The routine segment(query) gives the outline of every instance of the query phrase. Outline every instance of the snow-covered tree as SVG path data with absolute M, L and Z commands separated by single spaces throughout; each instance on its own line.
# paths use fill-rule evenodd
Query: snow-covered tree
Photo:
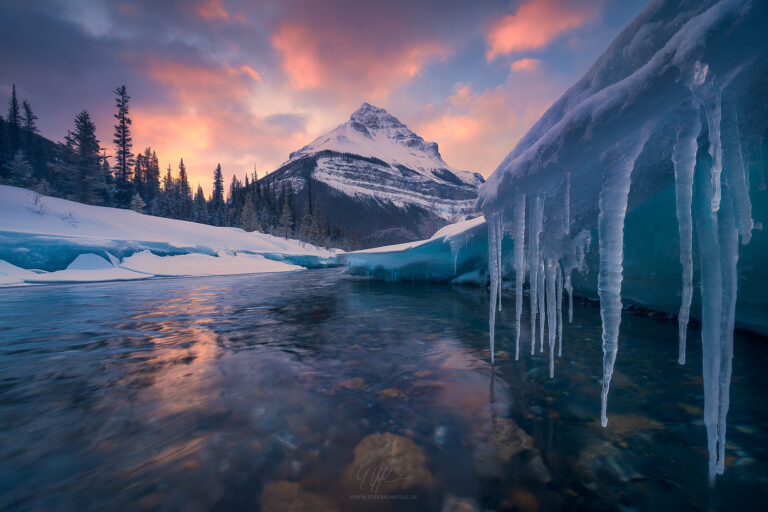
M 139 213 L 145 213 L 145 209 L 146 205 L 144 201 L 140 195 L 136 192 L 133 196 L 130 203 L 130 209 Z
M 28 186 L 30 183 L 33 170 L 26 157 L 23 151 L 19 149 L 16 153 L 10 165 L 11 174 L 10 183 L 15 186 L 24 187 Z

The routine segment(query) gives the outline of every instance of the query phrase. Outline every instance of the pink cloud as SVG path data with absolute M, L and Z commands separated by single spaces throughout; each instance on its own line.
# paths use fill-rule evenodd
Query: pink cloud
M 517 142 L 560 94 L 563 86 L 559 79 L 543 78 L 535 74 L 521 74 L 511 73 L 507 81 L 499 86 L 478 92 L 466 85 L 459 85 L 445 101 L 423 109 L 418 119 L 412 123 L 414 130 L 428 140 L 438 141 L 442 155 L 447 163 L 457 168 L 479 172 L 487 177 L 511 150 Z
M 335 27 L 332 22 L 309 24 L 293 22 L 286 22 L 279 26 L 271 38 L 272 45 L 279 55 L 282 69 L 287 76 L 290 87 L 297 90 L 323 89 L 327 91 L 363 93 L 365 98 L 375 100 L 387 97 L 394 89 L 418 76 L 426 64 L 432 61 L 445 59 L 452 51 L 447 44 L 436 39 L 425 38 L 412 40 L 406 39 L 399 40 L 393 33 L 389 36 L 391 40 L 381 45 L 366 34 L 350 33 L 346 27 Z
M 223 6 L 222 0 L 207 0 L 197 8 L 197 13 L 199 17 L 207 21 L 218 20 L 229 21 L 230 17 L 228 13 Z
M 541 61 L 537 59 L 529 58 L 524 58 L 513 61 L 511 64 L 511 71 L 517 72 L 522 71 L 531 71 L 537 69 Z
M 524 51 L 544 47 L 565 31 L 575 28 L 594 18 L 598 12 L 594 6 L 581 2 L 576 2 L 569 0 L 530 0 L 520 6 L 514 14 L 504 16 L 501 20 L 494 24 L 487 36 L 489 48 L 487 52 L 487 60 L 492 60 L 499 56 L 518 51 Z

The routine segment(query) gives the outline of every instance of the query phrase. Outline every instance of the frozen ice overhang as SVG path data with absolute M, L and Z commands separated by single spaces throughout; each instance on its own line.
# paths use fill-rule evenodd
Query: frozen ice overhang
M 765 222 L 765 143 L 768 133 L 768 37 L 764 29 L 768 21 L 767 2 L 725 0 L 687 3 L 656 1 L 624 30 L 586 76 L 553 105 L 507 157 L 481 189 L 478 204 L 488 221 L 491 362 L 493 358 L 495 312 L 501 284 L 504 257 L 501 245 L 507 231 L 514 240 L 517 322 L 519 326 L 523 286 L 527 273 L 531 299 L 531 351 L 536 347 L 537 316 L 540 350 L 544 350 L 544 326 L 548 324 L 550 372 L 553 376 L 555 340 L 562 336 L 562 290 L 572 291 L 571 272 L 583 264 L 585 235 L 596 235 L 598 247 L 597 281 L 591 283 L 600 299 L 603 353 L 602 425 L 607 425 L 607 397 L 619 344 L 622 298 L 627 262 L 637 277 L 674 262 L 682 272 L 679 303 L 679 362 L 684 365 L 687 330 L 695 286 L 699 288 L 704 360 L 705 422 L 710 453 L 709 479 L 724 471 L 726 419 L 740 279 L 762 280 L 767 271 L 764 258 L 740 254 L 739 245 L 749 245 L 754 231 Z M 757 304 L 758 322 L 764 323 L 766 299 L 752 292 L 752 305 Z M 653 224 L 667 237 L 648 240 L 642 238 Z M 761 253 L 768 244 L 763 235 L 756 245 Z M 667 230 L 669 224 L 677 224 L 674 233 Z M 665 282 L 666 293 L 676 285 Z M 695 265 L 701 277 L 694 280 Z

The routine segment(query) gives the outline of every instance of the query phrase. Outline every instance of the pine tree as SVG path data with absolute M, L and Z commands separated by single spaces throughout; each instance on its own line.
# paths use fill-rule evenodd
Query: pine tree
M 36 124 L 37 116 L 32 112 L 31 107 L 28 101 L 24 100 L 23 103 L 23 128 L 28 137 L 38 133 L 38 129 Z
M 244 230 L 250 232 L 254 231 L 258 229 L 258 220 L 254 206 L 251 194 L 247 192 L 240 217 L 240 227 Z
M 130 203 L 130 209 L 139 213 L 144 213 L 146 204 L 137 191 L 133 196 Z
M 183 220 L 190 220 L 192 216 L 192 210 L 193 200 L 191 188 L 188 179 L 187 171 L 182 158 L 179 164 L 179 184 L 178 188 L 179 200 L 179 218 Z
M 170 165 L 169 164 L 166 174 L 163 178 L 162 186 L 162 190 L 160 194 L 160 201 L 159 208 L 161 217 L 175 218 L 175 188 Z
M 12 94 L 9 103 L 9 109 L 6 121 L 8 128 L 8 133 L 10 145 L 9 152 L 14 155 L 20 147 L 20 133 L 21 123 L 18 99 L 17 98 L 16 87 L 14 83 L 12 86 Z
M 19 187 L 25 187 L 30 184 L 32 175 L 32 168 L 25 156 L 23 150 L 18 150 L 15 155 L 13 160 L 10 165 L 11 175 L 10 184 Z
M 114 206 L 113 196 L 114 198 L 114 183 L 113 176 L 106 152 L 102 148 L 102 152 L 100 162 L 100 180 L 103 180 L 105 186 L 102 192 L 102 204 L 109 206 Z
M 8 148 L 6 138 L 6 122 L 0 115 L 0 183 L 4 183 L 9 179 L 10 171 L 8 167 Z
M 290 234 L 292 234 L 292 216 L 293 218 L 292 210 L 290 206 L 289 199 L 287 194 L 285 194 L 285 198 L 281 215 L 279 220 L 278 231 L 279 236 L 282 236 L 287 239 Z
M 207 224 L 209 222 L 208 213 L 208 207 L 202 187 L 199 185 L 194 197 L 192 209 L 192 219 L 194 222 Z
M 34 170 L 33 174 L 35 178 L 41 178 L 45 167 L 41 163 L 39 152 L 37 146 L 37 139 L 38 129 L 36 124 L 37 116 L 34 114 L 28 101 L 24 100 L 22 103 L 22 121 L 24 149 L 28 159 Z
M 106 184 L 102 170 L 102 158 L 100 154 L 101 149 L 95 133 L 96 129 L 87 111 L 83 110 L 75 117 L 75 128 L 66 135 L 66 143 L 69 149 L 68 155 L 70 160 L 71 174 L 69 178 L 69 191 L 77 201 L 89 204 L 103 204 L 105 195 Z
M 113 141 L 116 146 L 115 178 L 116 186 L 115 202 L 117 207 L 127 208 L 133 195 L 132 178 L 132 168 L 134 161 L 132 150 L 132 140 L 130 129 L 132 122 L 128 115 L 129 113 L 128 106 L 130 98 L 124 85 L 115 89 L 117 113 L 113 115 L 116 120 L 114 137 Z
M 210 221 L 212 225 L 217 226 L 223 225 L 225 218 L 224 214 L 223 175 L 220 164 L 218 164 L 214 172 L 213 189 L 210 205 Z

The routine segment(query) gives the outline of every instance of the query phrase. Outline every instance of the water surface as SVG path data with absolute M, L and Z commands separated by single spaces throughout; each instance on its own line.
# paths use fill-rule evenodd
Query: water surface
M 727 470 L 711 491 L 707 486 L 706 434 L 702 420 L 701 353 L 698 330 L 691 328 L 687 367 L 677 366 L 677 325 L 654 316 L 625 314 L 609 404 L 609 428 L 599 427 L 601 362 L 599 309 L 593 303 L 576 304 L 573 324 L 565 326 L 563 357 L 556 361 L 555 379 L 549 380 L 547 353 L 530 356 L 530 338 L 524 335 L 521 361 L 514 361 L 514 313 L 506 308 L 497 321 L 497 362 L 492 372 L 488 357 L 487 291 L 478 288 L 423 284 L 372 282 L 344 276 L 335 269 L 278 274 L 6 289 L 0 291 L 0 510 L 259 510 L 263 488 L 275 482 L 291 482 L 339 510 L 440 510 L 449 499 L 465 499 L 489 510 L 674 510 L 756 508 L 768 498 L 765 391 L 768 387 L 766 339 L 737 332 L 728 429 Z M 396 493 L 386 479 L 377 486 L 343 480 L 359 442 L 374 433 L 390 433 L 415 442 L 411 452 L 421 451 L 431 482 L 413 475 L 414 486 Z M 523 333 L 530 332 L 525 311 Z

